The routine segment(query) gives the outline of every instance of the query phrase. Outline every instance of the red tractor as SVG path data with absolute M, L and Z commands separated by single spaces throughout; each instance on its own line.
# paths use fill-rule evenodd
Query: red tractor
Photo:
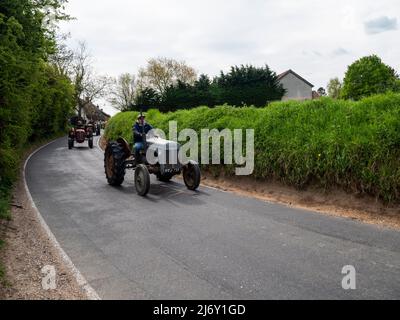
M 91 124 L 86 124 L 84 120 L 77 120 L 76 124 L 71 129 L 69 133 L 68 140 L 68 146 L 70 150 L 74 147 L 74 143 L 84 143 L 87 139 L 89 148 L 93 149 L 93 125 Z

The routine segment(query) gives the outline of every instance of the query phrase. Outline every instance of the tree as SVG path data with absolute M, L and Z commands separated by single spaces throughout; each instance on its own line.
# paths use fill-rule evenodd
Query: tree
M 393 68 L 383 63 L 381 59 L 375 55 L 360 58 L 349 66 L 345 76 L 341 96 L 346 99 L 358 100 L 364 97 L 375 94 L 384 93 L 388 91 L 395 90 L 398 77 Z
M 178 81 L 178 83 L 167 88 L 167 89 L 162 98 L 163 111 L 171 111 L 179 109 L 185 109 L 194 108 L 200 106 L 208 106 L 212 107 L 216 105 L 216 100 L 213 93 L 213 85 L 211 81 L 207 75 L 202 74 L 196 82 L 192 85 Z
M 163 58 L 154 58 L 149 60 L 147 66 L 139 70 L 138 83 L 140 89 L 151 88 L 156 91 L 159 95 L 163 95 L 166 91 L 168 87 L 178 83 L 178 81 L 188 84 L 192 84 L 197 80 L 197 75 L 195 70 L 184 62 L 179 62 L 173 59 Z
M 200 91 L 208 91 L 210 88 L 212 83 L 210 79 L 207 75 L 203 74 L 202 73 L 199 77 L 199 78 L 194 84 L 195 88 Z
M 81 116 L 82 110 L 85 105 L 92 102 L 95 99 L 105 97 L 107 94 L 109 89 L 113 82 L 111 78 L 104 76 L 99 76 L 94 73 L 92 63 L 93 65 L 92 57 L 88 52 L 86 42 L 80 42 L 78 48 L 74 54 L 74 60 L 72 66 L 72 76 L 75 87 L 75 99 L 77 107 L 78 115 Z
M 66 34 L 62 34 L 57 36 L 57 41 L 56 46 L 54 52 L 49 57 L 49 62 L 55 67 L 57 72 L 61 75 L 67 77 L 71 76 L 72 69 L 72 65 L 74 61 L 74 51 L 72 50 L 65 44 L 65 40 L 70 36 Z
M 111 92 L 111 97 L 109 100 L 112 105 L 117 109 L 124 112 L 130 110 L 132 105 L 134 105 L 136 101 L 136 96 L 137 92 L 136 88 L 135 77 L 134 75 L 128 73 L 124 73 L 119 76 L 115 83 Z
M 208 106 L 212 107 L 216 105 L 217 103 L 217 97 L 215 93 L 216 84 L 212 82 L 208 76 L 203 74 L 202 74 L 196 82 L 195 82 L 194 86 L 196 98 L 196 107 L 199 106 Z
M 134 110 L 139 112 L 140 108 L 147 107 L 159 107 L 161 102 L 161 97 L 158 93 L 158 92 L 151 88 L 145 88 L 140 90 L 139 89 L 136 99 L 136 109 L 138 110 Z
M 329 97 L 336 99 L 340 98 L 342 88 L 342 84 L 339 79 L 338 77 L 331 79 L 330 80 L 327 86 L 328 94 Z
M 397 79 L 395 83 L 394 92 L 400 92 L 400 79 Z
M 41 63 L 41 77 L 38 79 L 33 88 L 33 98 L 31 120 L 32 133 L 31 138 L 32 139 L 49 136 L 66 128 L 67 124 L 67 119 L 74 107 L 74 88 L 69 78 L 60 72 L 56 66 L 50 63 Z
M 193 86 L 179 81 L 176 85 L 168 87 L 162 98 L 163 111 L 174 111 L 178 109 L 184 109 L 193 108 L 199 106 L 196 94 L 197 93 L 195 87 Z
M 271 101 L 281 100 L 285 92 L 285 90 L 278 80 L 276 73 L 267 66 L 259 68 L 249 65 L 241 65 L 240 67 L 236 66 L 231 67 L 230 73 L 224 74 L 221 70 L 221 75 L 213 80 L 217 86 L 216 92 L 218 103 L 222 104 L 226 103 L 237 106 L 246 105 L 253 105 L 259 107 L 264 107 Z
M 70 111 L 73 88 L 69 80 L 58 73 L 49 62 L 49 58 L 56 50 L 56 23 L 62 20 L 68 20 L 69 16 L 63 12 L 64 0 L 0 0 L 0 7 L 0 149 L 0 198 L 3 198 L 3 191 L 9 189 L 16 175 L 22 147 L 26 145 L 27 141 L 36 137 L 46 138 L 65 129 L 66 119 Z M 1 206 L 0 211 L 6 206 Z
M 170 111 L 183 108 L 185 109 L 192 108 L 204 105 L 212 107 L 219 104 L 227 103 L 234 106 L 253 105 L 259 107 L 264 107 L 271 101 L 280 100 L 286 91 L 279 82 L 276 73 L 270 70 L 268 66 L 260 68 L 242 65 L 241 67 L 233 66 L 228 74 L 221 72 L 220 76 L 215 78 L 211 81 L 207 75 L 201 75 L 198 80 L 191 84 L 179 80 L 175 83 L 168 86 L 164 91 L 162 95 L 153 89 L 146 93 L 151 97 L 156 93 L 158 94 L 157 99 L 147 99 L 149 104 L 152 100 L 162 106 L 162 111 Z

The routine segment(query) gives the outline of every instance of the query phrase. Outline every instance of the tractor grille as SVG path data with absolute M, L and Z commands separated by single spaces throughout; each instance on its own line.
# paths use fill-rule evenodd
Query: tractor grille
M 77 130 L 76 133 L 76 140 L 79 142 L 83 142 L 85 140 L 86 136 L 86 132 L 82 130 Z

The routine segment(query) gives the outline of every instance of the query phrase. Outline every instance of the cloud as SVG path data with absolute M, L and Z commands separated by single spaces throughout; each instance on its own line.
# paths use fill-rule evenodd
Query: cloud
M 333 56 L 338 56 L 347 55 L 351 53 L 347 50 L 341 47 L 340 47 L 336 49 L 332 52 Z
M 397 18 L 390 18 L 386 16 L 383 16 L 372 20 L 370 20 L 364 23 L 366 33 L 371 35 L 380 33 L 392 30 L 397 30 Z
M 316 50 L 309 51 L 307 50 L 303 50 L 302 53 L 305 57 L 306 56 L 314 58 L 323 58 L 324 56 L 324 54 Z

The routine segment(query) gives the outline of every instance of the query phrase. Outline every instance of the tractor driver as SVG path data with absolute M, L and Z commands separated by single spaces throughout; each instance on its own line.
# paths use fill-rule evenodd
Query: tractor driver
M 145 115 L 139 115 L 135 124 L 133 127 L 134 143 L 135 159 L 139 159 L 140 157 L 140 151 L 145 149 L 144 140 L 143 134 L 144 135 L 145 135 L 153 129 L 153 127 L 145 121 Z

